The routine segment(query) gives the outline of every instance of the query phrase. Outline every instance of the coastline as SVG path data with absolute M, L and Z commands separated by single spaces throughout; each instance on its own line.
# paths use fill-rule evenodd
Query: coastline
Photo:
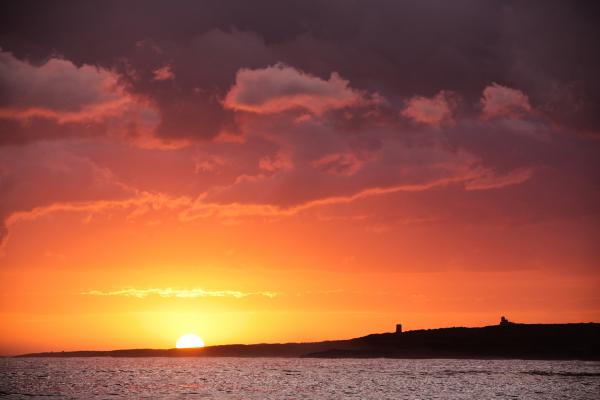
M 450 359 L 516 359 L 539 360 L 573 360 L 596 361 L 600 360 L 600 323 L 584 323 L 558 324 L 520 324 L 500 325 L 472 328 L 457 327 L 408 331 L 400 333 L 381 333 L 345 340 L 299 343 L 232 344 L 186 349 L 129 349 L 102 351 L 70 351 L 31 353 L 14 356 L 15 357 L 225 357 L 355 358 Z

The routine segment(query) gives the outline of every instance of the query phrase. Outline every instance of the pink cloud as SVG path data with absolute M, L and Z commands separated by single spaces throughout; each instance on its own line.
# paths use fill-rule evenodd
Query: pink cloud
M 62 130 L 64 134 L 78 130 L 82 132 L 91 125 L 96 126 L 105 133 L 123 137 L 144 135 L 149 136 L 160 120 L 158 113 L 148 101 L 131 95 L 120 86 L 117 75 L 111 71 L 86 65 L 79 67 L 66 60 L 53 58 L 38 67 L 17 59 L 10 53 L 0 51 L 0 87 L 11 100 L 10 104 L 0 104 L 0 120 L 13 121 L 20 128 L 7 133 L 5 140 L 10 136 L 27 136 L 43 138 L 44 134 L 37 128 L 32 128 L 32 121 L 41 121 L 63 127 L 68 125 L 70 129 Z M 62 131 L 56 129 L 46 136 L 53 138 Z M 74 125 L 82 125 L 81 129 L 77 129 Z
M 75 111 L 84 106 L 111 101 L 117 97 L 112 90 L 117 86 L 117 79 L 116 75 L 107 70 L 85 65 L 78 67 L 68 60 L 57 58 L 51 58 L 43 64 L 38 66 L 18 59 L 8 52 L 0 52 L 0 87 L 14 108 L 43 108 L 55 110 L 66 110 Z
M 166 65 L 153 71 L 153 76 L 154 74 L 153 80 L 156 81 L 160 81 L 173 80 L 175 77 L 170 65 Z
M 361 92 L 349 87 L 349 82 L 333 72 L 327 80 L 307 74 L 297 69 L 280 64 L 260 69 L 241 69 L 237 72 L 236 81 L 225 97 L 224 106 L 230 109 L 258 113 L 274 113 L 296 109 L 306 110 L 316 115 L 320 115 L 329 110 L 364 105 L 370 102 L 379 101 L 379 97 L 371 99 Z
M 529 180 L 533 176 L 534 172 L 532 168 L 520 168 L 499 176 L 491 171 L 482 171 L 481 175 L 465 183 L 465 190 L 482 190 L 497 189 L 521 184 Z
M 123 183 L 110 170 L 94 162 L 90 158 L 73 153 L 55 142 L 40 142 L 16 148 L 0 147 L 0 169 L 4 170 L 0 180 L 0 216 L 5 222 L 4 229 L 0 228 L 0 243 L 3 239 L 2 231 L 5 235 L 10 221 L 23 212 L 54 203 L 94 201 L 98 199 L 113 200 L 129 197 L 136 191 Z
M 327 155 L 317 160 L 312 162 L 313 167 L 330 174 L 339 175 L 344 175 L 349 176 L 355 174 L 362 166 L 364 162 L 357 157 L 354 153 L 337 153 Z
M 163 207 L 175 212 L 182 221 L 204 218 L 215 218 L 227 222 L 252 218 L 277 219 L 296 215 L 306 210 L 326 207 L 327 212 L 364 199 L 404 192 L 422 192 L 449 186 L 467 191 L 496 189 L 524 183 L 532 176 L 532 170 L 510 166 L 514 171 L 501 176 L 479 163 L 477 154 L 447 149 L 436 141 L 441 131 L 428 129 L 431 141 L 406 144 L 407 135 L 399 135 L 398 115 L 402 115 L 418 123 L 455 132 L 470 129 L 471 119 L 464 123 L 454 112 L 454 94 L 443 91 L 430 98 L 415 96 L 407 102 L 404 110 L 372 106 L 385 100 L 351 88 L 348 82 L 334 73 L 327 81 L 281 64 L 262 69 L 238 71 L 236 82 L 222 104 L 234 110 L 249 111 L 234 114 L 237 131 L 224 129 L 213 142 L 170 142 L 172 151 L 151 150 L 164 144 L 149 128 L 146 135 L 132 135 L 128 138 L 136 142 L 135 148 L 119 141 L 110 141 L 111 151 L 102 148 L 96 137 L 74 154 L 61 154 L 30 171 L 13 156 L 12 149 L 1 155 L 11 175 L 8 196 L 0 200 L 0 216 L 9 222 L 0 228 L 0 239 L 11 224 L 42 212 L 65 211 L 93 213 L 109 209 L 125 209 L 132 218 Z M 80 91 L 91 90 L 77 102 L 62 103 L 32 95 L 1 109 L 0 115 L 25 123 L 37 119 L 51 120 L 56 124 L 104 123 L 122 132 L 142 103 L 121 88 L 110 71 L 83 66 L 78 68 L 68 61 L 58 60 L 50 62 L 52 67 L 68 71 L 61 75 L 70 84 L 86 75 L 91 83 Z M 505 104 L 504 109 L 530 110 L 529 104 L 521 92 L 493 84 L 484 91 L 485 111 L 489 113 L 491 105 Z M 36 67 L 18 61 L 34 76 L 46 74 L 46 64 Z M 502 129 L 513 132 L 527 120 L 502 121 Z M 483 119 L 475 122 L 476 128 L 492 126 L 497 122 Z M 40 160 L 39 153 L 28 153 L 22 158 Z M 61 149 L 61 141 L 54 141 L 51 154 Z M 40 80 L 52 90 L 59 90 L 50 82 Z M 388 119 L 378 114 L 388 112 L 394 116 Z M 508 92 L 513 100 L 501 102 Z M 43 141 L 24 146 L 42 146 Z M 69 86 L 72 93 L 77 94 L 77 87 Z M 148 106 L 149 122 L 154 114 Z M 356 106 L 367 106 L 356 110 L 346 108 Z M 28 184 L 40 180 L 44 185 Z
M 259 169 L 269 172 L 276 172 L 282 170 L 288 170 L 293 168 L 293 163 L 288 154 L 280 152 L 274 156 L 266 156 L 262 157 L 259 161 Z
M 453 122 L 453 113 L 454 103 L 451 98 L 451 93 L 440 91 L 437 95 L 431 98 L 419 96 L 412 97 L 407 103 L 406 108 L 402 111 L 402 115 L 418 123 L 431 126 L 438 127 L 443 124 Z
M 27 108 L 10 108 L 8 107 L 0 108 L 0 118 L 7 119 L 12 119 L 24 122 L 33 118 L 40 118 L 52 120 L 59 124 L 95 122 L 108 118 L 122 116 L 128 108 L 134 104 L 131 98 L 125 96 L 100 103 L 83 106 L 80 110 L 74 111 L 67 111 L 44 108 L 33 107 Z
M 0 251 L 6 244 L 10 227 L 20 222 L 27 221 L 31 221 L 55 213 L 65 212 L 72 213 L 84 213 L 88 214 L 86 221 L 92 220 L 90 216 L 105 212 L 116 211 L 130 211 L 127 218 L 132 219 L 140 216 L 146 214 L 151 211 L 168 210 L 176 210 L 188 207 L 193 203 L 191 198 L 183 196 L 175 197 L 160 193 L 138 192 L 140 193 L 130 193 L 130 197 L 124 197 L 120 199 L 77 201 L 59 201 L 44 205 L 34 207 L 30 209 L 14 211 L 6 215 L 0 226 Z
M 218 156 L 210 155 L 205 157 L 196 159 L 194 165 L 194 172 L 199 173 L 212 172 L 217 170 L 226 164 L 226 160 Z
M 68 196 L 74 200 L 45 199 L 48 203 L 41 205 L 33 205 L 25 210 L 13 210 L 5 214 L 3 224 L 0 224 L 0 249 L 6 242 L 6 238 L 10 227 L 19 222 L 34 220 L 54 213 L 65 212 L 95 214 L 114 211 L 128 211 L 128 219 L 136 218 L 151 212 L 165 210 L 175 212 L 179 221 L 186 222 L 204 218 L 217 218 L 224 222 L 245 218 L 265 217 L 275 219 L 293 216 L 311 209 L 352 203 L 373 197 L 382 196 L 402 192 L 418 192 L 463 181 L 470 178 L 468 174 L 464 176 L 450 177 L 419 184 L 408 184 L 385 187 L 371 187 L 346 195 L 324 197 L 287 207 L 265 203 L 241 203 L 237 202 L 223 203 L 209 201 L 204 193 L 194 198 L 187 196 L 173 196 L 163 193 L 140 191 L 125 187 L 114 181 L 114 177 L 108 175 L 104 178 L 109 180 L 112 187 L 103 188 L 100 192 L 84 196 L 79 200 L 75 200 L 76 196 Z M 120 193 L 115 193 L 115 188 L 121 189 Z M 101 199 L 93 197 L 106 197 Z
M 189 221 L 200 218 L 218 217 L 222 219 L 248 217 L 268 217 L 277 218 L 294 216 L 304 211 L 315 208 L 348 204 L 374 197 L 403 192 L 420 192 L 461 182 L 472 178 L 472 172 L 466 171 L 465 175 L 448 177 L 417 184 L 403 184 L 385 187 L 370 187 L 348 195 L 334 195 L 311 200 L 287 207 L 263 203 L 242 203 L 236 202 L 226 203 L 210 202 L 206 200 L 206 196 L 200 196 L 193 202 L 185 207 L 179 214 L 180 221 Z
M 528 96 L 521 91 L 500 85 L 496 83 L 492 83 L 492 85 L 486 87 L 483 92 L 483 96 L 481 102 L 484 118 L 505 117 L 519 117 L 532 111 L 532 108 L 529 102 Z

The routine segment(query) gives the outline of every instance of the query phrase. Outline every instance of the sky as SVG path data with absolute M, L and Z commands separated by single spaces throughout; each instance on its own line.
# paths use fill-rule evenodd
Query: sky
M 497 324 L 502 314 L 517 322 L 538 323 L 600 321 L 600 57 L 598 49 L 600 6 L 594 2 L 479 0 L 369 1 L 134 1 L 21 1 L 3 5 L 0 14 L 0 354 L 64 350 L 174 347 L 178 336 L 195 332 L 208 344 L 306 341 L 348 338 L 393 330 L 397 322 L 409 329 Z

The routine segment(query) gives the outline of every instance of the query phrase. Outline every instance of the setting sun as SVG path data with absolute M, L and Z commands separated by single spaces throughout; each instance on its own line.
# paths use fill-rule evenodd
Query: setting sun
M 182 336 L 177 340 L 176 344 L 176 348 L 199 348 L 204 347 L 204 342 L 199 336 L 192 334 L 187 334 Z

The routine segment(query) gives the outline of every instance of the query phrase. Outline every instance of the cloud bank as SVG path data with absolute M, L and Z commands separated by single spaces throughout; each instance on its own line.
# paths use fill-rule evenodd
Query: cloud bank
M 130 288 L 126 289 L 111 291 L 90 290 L 81 293 L 82 295 L 97 296 L 114 296 L 133 297 L 142 299 L 151 296 L 157 296 L 165 298 L 176 298 L 187 299 L 213 297 L 230 297 L 238 299 L 250 296 L 262 296 L 270 298 L 276 297 L 279 294 L 275 292 L 247 292 L 228 290 L 206 290 L 198 288 L 188 289 L 158 288 L 141 289 Z
M 0 240 L 4 240 L 11 225 L 43 210 L 97 210 L 89 205 L 126 205 L 140 215 L 164 206 L 181 222 L 212 217 L 231 223 L 248 218 L 286 218 L 303 212 L 337 208 L 374 199 L 400 198 L 407 210 L 418 207 L 410 194 L 419 193 L 419 204 L 428 204 L 423 216 L 403 216 L 411 220 L 475 219 L 472 212 L 503 224 L 505 220 L 550 221 L 571 217 L 591 221 L 599 212 L 600 87 L 597 48 L 597 8 L 589 4 L 560 2 L 455 1 L 389 2 L 308 1 L 282 3 L 264 0 L 260 7 L 241 1 L 177 2 L 169 5 L 156 1 L 109 2 L 98 8 L 79 2 L 44 3 L 24 1 L 7 6 L 0 17 L 0 214 Z M 404 208 L 379 207 L 375 221 L 394 219 Z M 148 198 L 163 198 L 160 207 Z M 505 214 L 494 213 L 501 202 Z M 457 196 L 455 201 L 443 201 L 444 196 Z

